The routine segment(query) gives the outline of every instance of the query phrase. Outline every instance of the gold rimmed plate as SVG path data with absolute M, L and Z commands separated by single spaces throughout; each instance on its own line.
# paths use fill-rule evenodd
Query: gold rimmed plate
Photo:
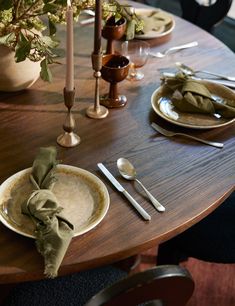
M 74 236 L 77 236 L 86 233 L 100 223 L 105 216 L 108 210 L 110 201 L 107 189 L 103 182 L 95 175 L 83 169 L 67 165 L 57 165 L 55 173 L 57 180 L 53 187 L 53 191 L 59 203 L 63 208 L 62 214 L 74 225 Z M 29 180 L 29 176 L 31 172 L 31 168 L 28 168 L 16 173 L 7 179 L 0 187 L 0 220 L 5 226 L 19 234 L 29 237 L 35 238 L 34 233 L 35 228 L 34 225 L 29 217 L 21 213 L 21 205 L 29 196 L 32 191 L 32 186 Z
M 175 22 L 171 15 L 159 9 L 144 9 L 136 8 L 135 11 L 136 15 L 142 19 L 145 23 L 143 32 L 145 33 L 141 34 L 137 34 L 136 33 L 135 38 L 140 39 L 154 39 L 163 37 L 168 35 L 172 32 L 175 27 Z M 157 13 L 160 12 L 166 20 L 167 24 L 163 25 L 156 25 L 155 27 L 154 20 L 154 13 Z
M 171 92 L 167 87 L 163 85 L 154 91 L 151 97 L 151 102 L 153 110 L 161 117 L 171 123 L 184 127 L 198 129 L 206 129 L 217 128 L 225 126 L 231 124 L 235 122 L 235 118 L 223 118 L 218 114 L 206 115 L 208 114 L 189 113 L 181 112 L 172 104 L 171 97 Z M 230 89 L 222 85 L 204 81 L 203 82 L 211 93 L 213 97 L 217 102 L 224 103 L 223 100 L 226 99 L 235 100 L 235 93 Z

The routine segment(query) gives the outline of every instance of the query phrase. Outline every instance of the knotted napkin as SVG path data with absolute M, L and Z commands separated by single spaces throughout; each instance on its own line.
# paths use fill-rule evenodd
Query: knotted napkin
M 178 73 L 173 77 L 162 77 L 163 84 L 169 88 L 172 92 L 171 99 L 174 106 L 182 112 L 199 113 L 212 114 L 216 113 L 220 114 L 223 118 L 235 118 L 235 99 L 233 100 L 224 99 L 219 102 L 214 99 L 213 98 L 210 92 L 207 88 L 206 85 L 199 81 L 193 79 L 186 75 L 182 73 Z
M 58 163 L 56 159 L 57 152 L 55 147 L 45 147 L 40 149 L 33 163 L 32 170 L 30 176 L 30 180 L 35 190 L 32 192 L 27 201 L 22 204 L 22 213 L 29 215 L 35 224 L 36 249 L 41 253 L 44 258 L 44 262 L 45 266 L 44 273 L 47 277 L 52 278 L 56 277 L 60 265 L 66 252 L 73 235 L 73 225 L 60 214 L 63 208 L 59 206 L 58 202 L 52 191 L 52 188 L 56 180 L 54 174 L 55 167 Z

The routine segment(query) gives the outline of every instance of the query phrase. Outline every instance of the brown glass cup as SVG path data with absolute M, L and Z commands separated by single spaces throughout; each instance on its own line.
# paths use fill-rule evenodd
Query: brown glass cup
M 118 40 L 122 38 L 125 33 L 126 29 L 126 20 L 125 18 L 121 18 L 118 22 L 115 23 L 115 18 L 113 15 L 112 17 L 108 19 L 102 30 L 102 35 L 107 41 L 106 54 L 113 54 L 114 52 L 114 48 L 113 44 L 114 40 Z
M 102 97 L 100 103 L 105 106 L 109 108 L 117 108 L 125 106 L 127 100 L 126 96 L 118 94 L 117 83 L 122 81 L 127 77 L 129 69 L 129 60 L 125 57 L 121 55 L 113 54 L 108 54 L 103 56 L 102 60 L 102 64 L 101 75 L 104 80 L 110 83 L 110 87 L 109 92 L 108 94 Z

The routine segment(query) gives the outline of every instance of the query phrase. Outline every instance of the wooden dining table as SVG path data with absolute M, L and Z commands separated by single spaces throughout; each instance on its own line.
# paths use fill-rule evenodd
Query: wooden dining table
M 161 59 L 151 57 L 142 69 L 145 75 L 144 80 L 133 82 L 125 80 L 118 84 L 118 91 L 127 97 L 128 101 L 125 107 L 117 109 L 109 109 L 109 115 L 103 119 L 92 119 L 86 116 L 86 109 L 94 103 L 95 85 L 91 61 L 91 53 L 93 49 L 93 24 L 82 26 L 76 23 L 74 32 L 75 46 L 75 77 L 76 99 L 72 110 L 76 123 L 76 132 L 81 138 L 81 144 L 72 148 L 65 148 L 58 145 L 56 139 L 62 132 L 67 110 L 64 104 L 63 91 L 65 80 L 65 26 L 58 27 L 58 34 L 61 40 L 59 49 L 61 65 L 54 64 L 51 68 L 54 79 L 50 84 L 39 79 L 30 89 L 18 92 L 0 92 L 0 184 L 20 170 L 30 167 L 40 147 L 57 146 L 59 162 L 87 170 L 101 179 L 107 187 L 110 197 L 110 207 L 105 217 L 95 228 L 84 234 L 73 238 L 59 270 L 59 275 L 65 275 L 100 266 L 110 264 L 137 254 L 155 246 L 177 235 L 207 216 L 227 198 L 235 189 L 235 123 L 222 127 L 210 129 L 193 129 L 181 127 L 168 122 L 157 115 L 151 107 L 151 95 L 161 84 L 160 69 L 174 67 L 177 60 L 197 69 L 204 69 L 229 75 L 235 75 L 235 54 L 211 34 L 174 15 L 175 28 L 166 38 L 148 40 L 151 46 L 151 51 L 160 51 L 169 47 L 193 41 L 198 41 L 198 47 L 187 49 L 168 55 Z M 0 285 L 9 284 L 40 279 L 44 278 L 43 271 L 43 259 L 36 249 L 34 239 L 25 237 L 0 224 Z M 166 209 L 162 214 L 157 211 L 134 182 L 124 180 L 119 173 L 115 162 L 121 157 L 129 159 L 135 166 L 141 181 Z M 99 162 L 103 163 L 134 198 L 151 216 L 151 221 L 145 221 L 122 195 L 110 183 L 96 167 Z M 206 139 L 224 143 L 224 148 L 220 149 L 181 137 L 168 138 L 157 133 L 151 126 L 151 122 L 155 122 L 166 128 L 183 132 Z M 100 88 L 100 95 L 108 92 L 109 84 L 101 79 Z M 145 7 L 141 4 L 134 3 L 135 7 Z M 103 40 L 104 48 L 107 41 Z

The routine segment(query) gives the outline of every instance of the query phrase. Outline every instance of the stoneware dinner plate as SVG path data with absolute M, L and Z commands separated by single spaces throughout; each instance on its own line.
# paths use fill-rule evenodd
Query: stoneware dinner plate
M 151 22 L 153 25 L 154 30 L 148 27 L 150 26 L 144 26 L 144 34 L 137 34 L 136 33 L 135 38 L 140 39 L 153 39 L 163 37 L 168 35 L 172 32 L 175 27 L 175 22 L 171 15 L 161 10 L 157 9 L 144 9 L 136 8 L 135 11 L 136 15 L 140 17 L 143 21 L 147 20 Z M 166 19 L 167 17 L 168 22 L 166 25 L 158 26 L 157 25 L 154 29 L 154 21 L 153 17 L 151 17 L 154 12 L 161 12 Z
M 57 180 L 53 187 L 53 191 L 57 198 L 59 205 L 63 207 L 62 213 L 74 226 L 74 237 L 85 233 L 92 229 L 101 222 L 108 210 L 110 201 L 107 189 L 103 182 L 93 174 L 85 170 L 75 167 L 67 165 L 57 165 L 55 173 Z M 0 221 L 10 229 L 22 235 L 29 237 L 34 238 L 34 225 L 29 217 L 21 213 L 21 203 L 28 198 L 32 190 L 32 186 L 29 180 L 29 176 L 31 172 L 31 168 L 28 168 L 13 175 L 4 182 L 0 187 Z
M 154 91 L 151 97 L 151 101 L 152 107 L 157 114 L 164 119 L 174 124 L 188 128 L 201 129 L 217 128 L 228 125 L 235 122 L 235 118 L 232 119 L 228 118 L 224 118 L 217 114 L 212 115 L 191 113 L 180 112 L 177 108 L 174 107 L 170 98 L 171 95 L 169 89 L 163 85 Z M 235 93 L 230 89 L 222 85 L 209 82 L 203 81 L 212 95 L 218 102 L 223 103 L 223 99 L 235 100 Z

